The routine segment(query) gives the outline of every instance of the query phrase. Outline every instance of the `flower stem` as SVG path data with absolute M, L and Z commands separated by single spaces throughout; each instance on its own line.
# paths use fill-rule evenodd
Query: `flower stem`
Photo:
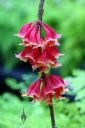
M 50 114 L 51 120 L 52 128 L 57 128 L 55 122 L 54 113 L 53 109 L 53 105 L 49 105 Z
M 44 0 L 40 0 L 39 4 L 38 15 L 38 20 L 42 21 L 42 18 L 44 9 L 43 8 L 44 4 Z M 49 105 L 50 114 L 52 126 L 52 128 L 57 128 L 55 122 L 54 113 L 53 109 L 53 105 Z M 42 78 L 45 74 L 46 73 L 42 73 L 41 77 L 42 75 Z
M 42 21 L 42 17 L 44 9 L 43 11 L 44 1 L 45 0 L 40 0 L 39 4 L 38 15 L 38 20 Z

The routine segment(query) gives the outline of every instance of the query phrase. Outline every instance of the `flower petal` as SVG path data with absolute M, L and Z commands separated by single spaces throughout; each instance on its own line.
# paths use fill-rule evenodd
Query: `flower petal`
M 32 22 L 29 23 L 24 25 L 20 30 L 18 34 L 15 34 L 19 37 L 24 38 L 27 32 L 31 26 L 32 24 Z

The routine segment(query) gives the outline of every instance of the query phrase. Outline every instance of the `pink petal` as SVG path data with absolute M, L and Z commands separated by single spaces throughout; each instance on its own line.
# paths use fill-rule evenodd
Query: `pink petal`
M 55 39 L 57 34 L 56 33 L 52 28 L 47 25 L 43 23 L 43 26 L 46 32 L 48 33 L 48 30 L 51 36 L 51 38 Z
M 27 32 L 31 26 L 32 24 L 32 22 L 29 23 L 24 25 L 20 30 L 18 34 L 15 34 L 19 37 L 24 38 Z
M 36 38 L 37 44 L 38 45 L 40 46 L 41 45 L 41 41 L 40 32 L 40 27 L 39 25 L 39 30 L 38 30 Z
M 46 84 L 45 87 L 46 85 L 45 91 L 45 95 L 50 94 L 54 94 L 55 93 L 52 86 L 52 83 L 51 83 L 49 78 L 47 76 L 45 80 L 46 80 Z
M 30 58 L 34 60 L 38 60 L 37 59 L 39 55 L 39 50 L 40 49 L 36 48 L 29 53 L 25 55 L 26 58 Z
M 36 28 L 34 28 L 30 34 L 30 42 L 36 43 Z
M 26 34 L 24 38 L 24 41 L 30 42 L 30 33 L 33 31 L 34 27 L 33 25 L 32 27 L 30 27 Z
M 34 96 L 39 97 L 40 95 L 40 91 L 41 79 L 38 80 L 34 83 L 31 85 L 30 86 L 27 91 L 26 94 L 27 92 L 27 96 L 34 97 Z

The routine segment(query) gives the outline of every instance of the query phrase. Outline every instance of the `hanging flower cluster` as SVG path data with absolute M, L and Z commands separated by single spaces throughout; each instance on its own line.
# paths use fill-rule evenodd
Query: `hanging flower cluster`
M 44 72 L 50 68 L 54 68 L 62 65 L 57 62 L 57 58 L 63 55 L 64 54 L 59 53 L 57 47 L 55 46 L 60 44 L 59 43 L 57 39 L 61 37 L 60 35 L 55 32 L 52 28 L 42 22 L 38 20 L 39 21 L 33 22 L 31 22 L 23 26 L 20 30 L 18 34 L 15 34 L 19 37 L 24 41 L 19 45 L 21 45 L 25 46 L 25 48 L 22 52 L 15 56 L 18 58 L 26 62 L 30 62 L 30 63 L 32 66 L 33 70 L 38 68 L 41 74 L 41 78 L 31 85 L 30 86 L 25 94 L 22 95 L 25 96 L 33 97 L 34 100 L 46 101 L 47 104 L 51 104 L 52 102 L 52 97 L 56 98 L 61 98 L 61 95 L 66 92 L 66 84 L 62 79 L 61 77 L 54 75 L 46 75 Z M 42 75 L 43 74 L 45 75 Z
M 48 104 L 51 104 L 52 102 L 52 97 L 59 99 L 60 97 L 60 99 L 62 98 L 64 98 L 60 95 L 68 91 L 68 90 L 69 89 L 65 88 L 67 84 L 67 83 L 64 82 L 61 77 L 54 75 L 50 74 L 52 75 L 45 75 L 41 78 L 31 85 L 30 86 L 25 94 L 22 95 L 24 96 L 28 96 L 33 98 L 35 102 L 37 100 L 44 101 Z

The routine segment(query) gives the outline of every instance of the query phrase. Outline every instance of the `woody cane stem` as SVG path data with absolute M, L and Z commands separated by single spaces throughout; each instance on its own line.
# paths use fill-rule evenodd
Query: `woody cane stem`
M 42 21 L 42 17 L 44 9 L 43 8 L 44 4 L 44 0 L 40 0 L 39 4 L 38 15 L 38 20 Z
M 38 15 L 38 20 L 42 21 L 42 18 L 44 10 L 43 8 L 44 4 L 44 0 L 40 0 L 39 4 Z M 57 128 L 55 122 L 54 113 L 53 109 L 53 105 L 49 105 L 50 114 L 51 120 L 52 128 Z

